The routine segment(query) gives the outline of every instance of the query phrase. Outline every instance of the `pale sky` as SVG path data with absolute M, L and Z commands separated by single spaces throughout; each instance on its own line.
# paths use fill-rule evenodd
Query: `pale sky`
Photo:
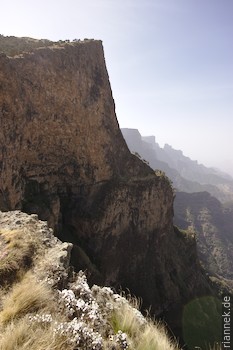
M 161 146 L 165 143 L 171 144 L 174 148 L 183 150 L 184 154 L 208 166 L 218 167 L 233 174 L 233 44 L 233 0 L 84 0 L 45 0 L 36 1 L 30 0 L 9 0 L 1 2 L 0 33 L 4 35 L 27 36 L 54 40 L 94 38 L 103 40 L 106 60 L 116 106 L 117 117 L 121 127 L 138 128 L 142 135 L 154 135 Z

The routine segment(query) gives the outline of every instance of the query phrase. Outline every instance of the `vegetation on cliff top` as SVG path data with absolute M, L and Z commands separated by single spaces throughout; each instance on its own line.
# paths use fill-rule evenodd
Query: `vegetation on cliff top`
M 133 298 L 126 298 L 114 293 L 110 288 L 94 286 L 90 288 L 88 284 L 84 272 L 74 273 L 69 266 L 71 245 L 67 243 L 61 243 L 52 233 L 45 223 L 38 220 L 36 215 L 29 215 L 18 212 L 0 213 L 0 253 L 1 257 L 0 274 L 0 350 L 27 350 L 31 349 L 40 350 L 71 350 L 75 349 L 100 350 L 114 349 L 119 350 L 179 350 L 178 345 L 169 339 L 167 332 L 162 324 L 155 323 L 150 319 L 146 319 L 138 310 L 138 301 Z M 190 338 L 190 329 L 196 329 L 196 319 L 190 316 L 190 309 L 194 305 L 190 303 L 190 308 L 186 310 L 185 330 L 189 338 L 195 343 L 195 339 Z M 206 303 L 202 304 L 196 300 L 195 309 L 205 307 Z M 215 302 L 211 301 L 213 314 L 215 314 Z
M 63 46 L 71 42 L 70 41 L 71 40 L 65 40 L 53 41 L 45 39 L 37 39 L 26 37 L 4 36 L 0 34 L 0 52 L 4 53 L 8 56 L 12 57 L 20 54 L 24 52 L 30 52 L 36 49 L 41 48 L 56 46 Z M 81 41 L 78 39 L 74 39 L 72 42 L 74 44 L 78 43 Z M 84 39 L 84 41 L 88 41 L 93 39 Z
M 29 216 L 19 212 L 1 213 L 1 230 L 0 235 L 1 241 L 0 252 L 1 256 L 0 301 L 0 350 L 27 350 L 31 349 L 42 350 L 86 349 L 91 350 L 112 349 L 119 350 L 123 349 L 140 350 L 178 350 L 178 346 L 170 340 L 164 327 L 144 318 L 137 308 L 137 302 L 133 299 L 129 302 L 123 297 L 114 293 L 110 288 L 94 286 L 90 288 L 84 274 L 80 271 L 77 275 L 71 271 L 69 265 L 69 252 L 71 245 L 57 240 L 43 222 L 38 221 L 35 215 Z M 15 258 L 10 260 L 14 252 Z M 25 264 L 25 260 L 30 262 Z

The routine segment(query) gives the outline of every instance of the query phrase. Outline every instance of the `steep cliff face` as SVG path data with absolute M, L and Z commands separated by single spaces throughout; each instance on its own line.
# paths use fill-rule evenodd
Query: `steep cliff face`
M 199 257 L 208 272 L 216 278 L 225 278 L 225 282 L 233 290 L 233 229 L 232 216 L 233 212 L 231 208 L 226 208 L 215 198 L 208 193 L 204 192 L 190 194 L 182 192 L 178 192 L 176 195 L 176 204 L 174 208 L 175 215 L 174 220 L 178 226 L 184 229 L 190 229 L 196 232 Z
M 55 227 L 60 238 L 74 243 L 73 262 L 77 268 L 87 268 L 90 272 L 90 279 L 118 287 L 128 288 L 142 298 L 147 306 L 152 305 L 153 312 L 157 315 L 175 308 L 197 295 L 210 293 L 210 287 L 200 268 L 196 254 L 195 239 L 190 235 L 183 235 L 177 230 L 173 230 L 173 193 L 168 179 L 162 175 L 156 175 L 153 170 L 130 153 L 120 132 L 115 114 L 114 104 L 105 64 L 101 41 L 86 41 L 47 48 L 42 48 L 14 57 L 9 57 L 4 54 L 0 55 L 0 167 L 1 171 L 0 188 L 0 205 L 2 210 L 19 208 L 30 213 L 37 212 L 41 219 L 47 219 L 50 226 Z
M 130 156 L 120 133 L 115 116 L 114 105 L 104 60 L 101 42 L 91 41 L 83 43 L 41 49 L 17 57 L 11 58 L 1 55 L 0 94 L 1 118 L 1 169 L 2 173 L 1 186 L 2 202 L 10 209 L 22 206 L 22 199 L 29 198 L 30 193 L 34 197 L 37 193 L 46 192 L 49 186 L 49 194 L 80 192 L 80 186 L 99 183 L 110 179 L 116 176 L 124 176 L 134 172 L 139 176 L 150 173 L 148 169 L 144 169 L 138 161 Z

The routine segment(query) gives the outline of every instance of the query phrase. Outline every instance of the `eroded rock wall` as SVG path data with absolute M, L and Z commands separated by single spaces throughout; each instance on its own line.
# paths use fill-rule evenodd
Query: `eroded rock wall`
M 229 285 L 233 290 L 233 235 L 232 237 L 233 228 L 232 217 L 233 213 L 232 208 L 228 208 L 223 206 L 220 201 L 213 197 L 207 192 L 203 192 L 190 194 L 182 192 L 177 192 L 175 204 L 175 213 L 174 222 L 183 229 L 187 229 L 195 231 L 198 244 L 198 255 L 203 265 L 210 275 L 216 278 L 225 279 L 225 283 Z
M 0 58 L 0 122 L 1 131 L 0 135 L 1 153 L 0 163 L 1 169 L 1 186 L 2 200 L 7 208 L 12 209 L 22 206 L 22 199 L 41 192 L 58 193 L 76 193 L 80 191 L 80 186 L 94 184 L 104 181 L 116 176 L 126 176 L 135 171 L 136 175 L 141 172 L 148 174 L 149 170 L 144 170 L 136 160 L 132 161 L 121 135 L 115 115 L 114 106 L 103 54 L 102 44 L 98 40 L 83 43 L 67 45 L 59 47 L 44 48 L 12 58 L 2 54 Z M 136 169 L 131 165 L 137 162 Z

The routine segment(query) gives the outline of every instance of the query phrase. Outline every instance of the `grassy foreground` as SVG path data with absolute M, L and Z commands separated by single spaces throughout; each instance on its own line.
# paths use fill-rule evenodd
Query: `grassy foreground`
M 72 245 L 68 243 L 63 243 L 54 237 L 50 229 L 34 215 L 29 216 L 20 212 L 0 213 L 0 350 L 125 350 L 179 350 L 178 345 L 170 339 L 164 326 L 144 317 L 138 310 L 138 301 L 132 297 L 127 298 L 114 293 L 109 287 L 100 287 L 95 285 L 90 289 L 84 272 L 74 273 L 69 265 Z
M 163 326 L 145 319 L 137 309 L 137 304 L 134 299 L 129 300 L 113 292 L 110 288 L 97 286 L 89 287 L 84 273 L 80 271 L 77 275 L 71 271 L 69 264 L 70 244 L 62 243 L 53 236 L 50 229 L 34 215 L 30 216 L 19 212 L 1 213 L 0 220 L 0 350 L 63 350 L 84 349 L 92 350 L 119 349 L 140 350 L 178 350 L 178 346 L 170 340 Z

